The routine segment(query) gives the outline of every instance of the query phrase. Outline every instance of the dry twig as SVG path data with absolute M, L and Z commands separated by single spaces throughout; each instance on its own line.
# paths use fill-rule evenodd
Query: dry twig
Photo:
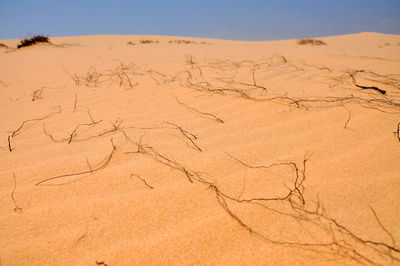
M 16 212 L 22 211 L 22 208 L 18 206 L 18 205 L 15 199 L 14 194 L 14 193 L 16 189 L 16 178 L 14 173 L 13 172 L 14 184 L 13 189 L 11 193 L 11 197 L 13 201 L 14 205 L 14 209 L 12 209 Z
M 8 136 L 8 147 L 10 152 L 12 152 L 13 148 L 12 150 L 11 143 L 11 139 L 10 141 L 11 136 Z
M 15 130 L 12 133 L 11 137 L 16 137 L 20 132 L 25 124 L 32 122 L 40 121 L 45 119 L 48 118 L 54 114 L 61 113 L 62 110 L 60 106 L 58 106 L 59 111 L 52 112 L 49 114 L 41 118 L 31 119 L 23 121 L 19 127 Z
M 178 103 L 186 108 L 191 111 L 207 117 L 211 117 L 211 119 L 216 121 L 220 123 L 224 123 L 225 122 L 221 119 L 217 117 L 213 114 L 200 111 L 194 108 L 189 106 L 186 104 L 182 102 L 174 95 L 173 95 Z
M 180 131 L 183 136 L 191 142 L 194 147 L 198 150 L 202 152 L 202 149 L 193 141 L 197 139 L 197 137 L 195 135 L 183 129 L 179 126 L 175 124 L 165 121 L 164 121 L 165 123 L 173 126 Z
M 112 150 L 108 156 L 103 160 L 104 162 L 102 163 L 96 168 L 85 171 L 60 175 L 48 178 L 47 178 L 36 183 L 35 185 L 47 185 L 44 183 L 47 183 L 49 181 L 66 177 L 71 177 L 83 175 L 100 171 L 107 167 L 107 166 L 110 162 L 113 156 L 115 151 L 116 151 L 116 147 L 112 141 L 111 139 L 112 147 L 113 147 Z M 47 186 L 51 186 L 51 183 L 50 185 Z
M 154 187 L 150 185 L 146 182 L 146 180 L 141 177 L 137 175 L 132 173 L 130 177 L 131 179 L 133 176 L 136 177 L 142 181 L 148 188 L 153 189 L 154 189 Z
M 400 134 L 399 136 L 400 132 L 400 121 L 397 125 L 397 131 L 393 132 L 395 137 L 396 137 L 399 142 L 400 142 Z

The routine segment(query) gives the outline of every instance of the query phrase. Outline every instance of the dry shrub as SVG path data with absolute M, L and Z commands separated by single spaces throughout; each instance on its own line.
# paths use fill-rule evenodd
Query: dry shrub
M 2 43 L 0 43 L 0 48 L 8 48 L 8 46 Z
M 159 41 L 157 40 L 139 40 L 139 43 L 142 44 L 148 44 L 155 43 L 159 43 Z
M 137 44 L 131 41 L 130 41 L 126 44 L 131 45 L 135 45 Z
M 301 40 L 297 40 L 297 44 L 302 45 L 326 45 L 326 43 L 321 40 L 313 39 L 299 39 Z
M 49 39 L 47 36 L 41 35 L 35 35 L 33 37 L 21 40 L 17 47 L 18 48 L 27 47 L 25 46 L 30 46 L 34 45 L 38 43 L 50 43 Z
M 198 42 L 187 40 L 181 39 L 183 40 L 170 40 L 169 43 L 184 44 L 206 44 L 206 42 Z
M 183 44 L 181 43 L 186 44 L 195 43 L 195 42 L 187 40 L 170 40 L 169 43 L 172 43 Z

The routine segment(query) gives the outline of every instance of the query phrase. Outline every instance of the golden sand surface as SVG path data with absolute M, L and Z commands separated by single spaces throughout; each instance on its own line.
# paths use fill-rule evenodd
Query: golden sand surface
M 90 36 L 50 38 L 51 43 L 15 49 L 20 40 L 3 40 L 0 55 L 0 265 L 350 265 L 365 264 L 400 265 L 400 141 L 399 134 L 400 112 L 400 36 L 371 33 L 349 35 L 320 38 L 326 45 L 298 44 L 296 40 L 260 42 L 246 42 L 161 36 Z

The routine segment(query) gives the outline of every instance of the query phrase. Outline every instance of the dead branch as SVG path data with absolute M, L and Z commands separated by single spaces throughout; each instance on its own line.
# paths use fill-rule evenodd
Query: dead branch
M 77 245 L 81 240 L 87 236 L 88 232 L 85 233 L 76 240 L 74 244 L 71 248 L 71 249 Z
M 158 85 L 162 84 L 154 77 L 157 76 L 162 78 L 162 83 L 165 84 L 166 82 L 166 75 L 162 73 L 152 69 L 146 71 L 149 75 L 150 73 L 150 78 L 155 81 L 157 85 Z
M 50 139 L 54 142 L 64 142 L 68 140 L 68 138 L 62 139 L 56 139 L 54 136 L 47 132 L 46 128 L 45 127 L 44 122 L 42 126 L 43 130 L 43 131 L 46 136 L 50 137 Z
M 4 87 L 8 87 L 8 85 L 6 83 L 1 80 L 0 79 L 0 84 Z
M 135 81 L 133 80 L 142 77 L 146 77 L 152 79 L 156 84 L 160 85 L 161 83 L 166 84 L 166 75 L 162 73 L 152 69 L 144 69 L 136 65 L 131 63 L 127 65 L 122 62 L 118 66 L 113 69 L 109 69 L 102 71 L 98 71 L 96 68 L 92 67 L 85 73 L 81 75 L 75 74 L 69 76 L 74 80 L 76 85 L 78 86 L 82 85 L 90 87 L 96 87 L 100 86 L 105 83 L 111 85 L 114 83 L 118 83 L 119 87 L 126 87 L 130 89 L 140 84 L 138 80 Z
M 197 137 L 195 135 L 183 129 L 179 126 L 175 124 L 165 121 L 164 121 L 165 123 L 173 126 L 180 131 L 183 136 L 190 141 L 195 148 L 201 152 L 202 152 L 202 149 L 193 141 L 197 139 Z
M 54 114 L 61 113 L 62 109 L 61 110 L 61 106 L 58 106 L 59 111 L 52 112 L 49 114 L 41 118 L 31 119 L 23 121 L 19 127 L 15 130 L 12 133 L 11 137 L 16 137 L 18 135 L 25 124 L 32 122 L 40 121 L 45 119 L 48 118 Z
M 92 123 L 96 123 L 96 122 L 93 118 L 91 114 L 89 109 L 87 107 L 87 113 L 89 117 L 90 118 Z
M 90 123 L 78 124 L 74 129 L 70 135 L 69 139 L 68 140 L 68 144 L 70 144 L 71 143 L 73 139 L 77 134 L 78 129 L 82 126 L 93 126 L 103 121 L 101 120 L 97 121 L 95 121 Z
M 70 134 L 69 137 L 60 139 L 57 139 L 46 130 L 44 124 L 43 125 L 43 130 L 44 134 L 51 138 L 52 141 L 55 142 L 68 142 L 69 145 L 77 135 L 78 133 L 76 132 L 80 129 L 78 128 L 85 126 L 92 127 L 103 121 L 104 120 L 99 120 L 97 121 L 93 121 L 89 123 L 82 123 L 77 125 Z M 91 119 L 93 119 L 92 117 Z
M 170 80 L 172 82 L 177 81 L 178 76 L 184 78 L 179 80 L 183 86 L 203 92 L 208 92 L 212 94 L 216 94 L 230 96 L 235 96 L 246 100 L 250 100 L 256 102 L 269 102 L 277 104 L 286 104 L 307 110 L 314 107 L 320 107 L 342 105 L 349 103 L 355 103 L 362 107 L 376 110 L 385 113 L 391 113 L 395 114 L 400 113 L 400 101 L 395 98 L 387 98 L 381 99 L 353 96 L 353 95 L 341 97 L 314 97 L 306 98 L 292 97 L 285 94 L 271 96 L 265 95 L 255 96 L 251 90 L 261 88 L 263 93 L 266 88 L 257 84 L 255 72 L 283 65 L 294 67 L 299 72 L 299 67 L 288 62 L 287 58 L 283 58 L 282 63 L 275 66 L 272 59 L 266 63 L 258 63 L 248 60 L 237 62 L 226 60 L 219 61 L 202 66 L 197 64 L 191 66 L 185 71 L 180 72 Z M 361 70 L 351 70 L 346 72 L 346 77 L 350 76 L 353 84 L 357 84 L 355 75 L 362 73 L 373 77 L 373 81 L 384 83 L 400 89 L 400 82 L 397 76 L 377 74 L 371 71 Z M 250 82 L 237 79 L 239 69 L 243 73 L 245 69 L 248 75 L 243 77 L 244 80 L 252 80 Z M 332 73 L 331 69 L 320 66 L 316 66 L 310 65 L 321 71 L 329 70 Z M 344 79 L 343 75 L 337 77 L 338 80 Z M 384 93 L 381 90 L 380 94 Z
M 110 162 L 113 156 L 115 151 L 116 151 L 116 147 L 112 141 L 111 139 L 112 147 L 113 147 L 112 150 L 108 156 L 103 160 L 104 162 L 102 163 L 96 168 L 85 171 L 78 172 L 76 173 L 72 173 L 60 175 L 48 178 L 47 178 L 36 183 L 35 185 L 46 185 L 45 183 L 49 181 L 66 177 L 70 177 L 83 175 L 100 171 L 107 167 L 107 166 Z
M 16 178 L 14 173 L 13 172 L 14 184 L 13 189 L 11 193 L 11 197 L 13 201 L 14 205 L 14 209 L 12 209 L 16 212 L 22 211 L 22 208 L 19 207 L 15 199 L 14 194 L 14 193 L 16 189 Z
M 267 170 L 279 166 L 287 166 L 292 169 L 294 173 L 294 177 L 293 188 L 288 188 L 289 192 L 281 197 L 263 198 L 238 199 L 236 200 L 239 202 L 265 201 L 287 200 L 292 201 L 294 196 L 301 200 L 301 202 L 304 206 L 305 202 L 303 195 L 304 188 L 302 186 L 305 179 L 305 173 L 300 171 L 296 163 L 290 162 L 278 163 L 274 163 L 270 165 L 266 166 L 253 166 L 249 165 L 227 153 L 226 154 L 230 157 L 237 162 L 244 166 L 248 168 L 257 169 L 263 169 Z M 303 164 L 305 165 L 309 158 L 303 160 Z M 227 197 L 230 198 L 232 197 Z
M 96 261 L 97 266 L 98 265 L 102 265 L 107 266 L 109 265 L 102 261 Z
M 32 96 L 32 101 L 36 101 L 37 100 L 42 99 L 42 95 L 43 89 L 42 87 L 41 89 L 35 90 Z
M 181 172 L 188 177 L 189 182 L 196 181 L 206 186 L 214 191 L 216 196 L 217 201 L 226 213 L 242 227 L 253 235 L 269 243 L 273 244 L 298 248 L 353 260 L 360 263 L 369 264 L 378 264 L 370 256 L 372 251 L 384 259 L 399 261 L 400 250 L 395 245 L 391 245 L 381 242 L 364 239 L 358 236 L 349 229 L 327 214 L 318 201 L 315 209 L 311 209 L 307 208 L 309 201 L 304 196 L 304 182 L 306 179 L 306 170 L 307 156 L 303 161 L 303 169 L 300 169 L 295 162 L 276 163 L 266 166 L 252 166 L 232 156 L 229 156 L 245 167 L 261 169 L 267 169 L 282 165 L 287 166 L 293 169 L 293 184 L 288 193 L 280 197 L 274 197 L 252 198 L 245 199 L 237 198 L 226 193 L 213 183 L 204 179 L 200 173 L 188 169 L 181 164 L 166 157 L 150 146 L 142 144 L 142 148 L 140 153 L 149 155 L 156 161 Z M 233 203 L 240 204 L 249 204 L 249 206 L 260 206 L 272 212 L 294 218 L 300 222 L 316 226 L 325 232 L 330 234 L 331 238 L 325 241 L 315 239 L 315 242 L 290 241 L 282 239 L 274 239 L 254 228 L 249 222 L 245 222 L 240 216 L 231 209 L 229 205 Z M 268 202 L 279 202 L 291 208 L 292 212 L 284 212 L 268 206 Z M 388 230 L 382 228 L 385 232 Z M 368 249 L 368 252 L 362 249 Z
M 12 152 L 13 148 L 12 150 L 11 144 L 11 141 L 10 140 L 11 136 L 8 136 L 8 147 L 10 152 Z
M 348 113 L 348 117 L 344 125 L 344 129 L 347 129 L 347 126 L 351 118 L 351 112 L 350 111 L 346 106 L 342 105 L 341 107 L 342 107 L 347 110 Z
M 371 86 L 363 86 L 356 84 L 354 84 L 358 87 L 364 89 L 371 89 L 379 92 L 380 93 L 384 95 L 386 94 L 386 91 L 378 88 L 379 87 Z
M 87 113 L 91 121 L 90 123 L 81 123 L 76 126 L 69 135 L 69 137 L 58 139 L 57 139 L 46 130 L 44 124 L 43 125 L 43 130 L 44 134 L 51 138 L 52 142 L 68 142 L 69 145 L 73 140 L 74 140 L 77 135 L 78 130 L 82 127 L 92 127 L 102 122 L 104 120 L 101 120 L 95 121 L 91 114 L 89 109 L 87 109 Z M 109 131 L 101 133 L 101 134 L 97 135 L 100 136 L 107 134 L 107 133 L 115 131 L 116 124 L 113 124 L 113 129 Z M 80 141 L 89 139 L 97 136 L 93 136 L 85 139 L 79 139 L 76 141 Z
M 187 109 L 193 112 L 198 113 L 207 117 L 211 117 L 211 119 L 216 121 L 220 123 L 224 123 L 225 122 L 221 119 L 217 117 L 213 114 L 200 111 L 194 108 L 189 106 L 186 104 L 182 102 L 174 95 L 173 95 L 175 98 L 178 104 L 182 105 L 183 106 Z
M 73 112 L 75 112 L 77 107 L 78 96 L 76 92 L 75 97 L 75 99 L 74 103 Z
M 248 231 L 271 243 L 285 245 L 300 247 L 325 247 L 330 249 L 338 255 L 352 259 L 362 263 L 376 264 L 367 256 L 370 254 L 362 254 L 350 241 L 354 241 L 359 243 L 366 248 L 368 248 L 384 257 L 388 258 L 392 260 L 400 261 L 398 258 L 393 256 L 391 252 L 395 252 L 398 256 L 400 251 L 395 244 L 394 239 L 392 239 L 393 246 L 386 243 L 363 239 L 352 232 L 347 228 L 329 216 L 324 212 L 319 212 L 320 207 L 319 203 L 315 211 L 305 210 L 306 202 L 299 204 L 293 200 L 291 192 L 285 197 L 277 198 L 249 199 L 244 200 L 230 196 L 222 192 L 214 185 L 209 185 L 216 193 L 218 201 L 223 209 L 237 222 Z M 255 204 L 261 200 L 265 202 L 270 200 L 288 202 L 294 211 L 295 217 L 292 213 L 290 216 L 308 222 L 316 223 L 321 226 L 325 223 L 329 224 L 329 229 L 332 234 L 331 242 L 317 243 L 290 242 L 270 239 L 261 233 L 255 230 L 249 225 L 242 221 L 235 213 L 230 210 L 226 200 L 230 200 L 238 203 L 245 202 L 249 204 Z M 291 191 L 299 194 L 303 200 L 302 189 L 305 178 L 305 169 L 307 158 L 303 162 L 303 170 L 299 179 L 299 171 L 297 166 L 293 162 L 288 164 L 294 164 L 294 169 L 296 169 L 296 179 L 294 183 L 294 187 Z M 280 163 L 267 166 L 251 166 L 235 158 L 234 158 L 244 166 L 252 168 L 263 168 L 267 169 L 276 165 L 280 165 Z M 388 230 L 382 226 L 380 221 L 377 217 L 375 212 L 373 211 L 376 218 L 382 229 L 392 238 L 392 236 Z M 339 233 L 342 235 L 340 240 L 337 238 Z M 251 201 L 257 200 L 256 203 Z
M 92 166 L 91 166 L 87 157 L 85 157 L 86 159 L 86 161 L 92 175 L 93 171 Z
M 385 228 L 380 220 L 377 215 L 375 210 L 370 206 L 370 208 L 376 220 L 381 228 L 390 238 L 392 242 L 392 246 L 397 247 L 396 242 L 392 234 Z
M 187 169 L 181 164 L 172 159 L 170 159 L 166 156 L 159 153 L 156 149 L 151 146 L 142 143 L 142 139 L 141 137 L 139 143 L 137 143 L 138 148 L 137 151 L 131 152 L 126 152 L 126 154 L 138 154 L 136 153 L 147 155 L 154 159 L 155 161 L 167 166 L 173 169 L 178 170 L 185 174 L 189 182 L 193 183 L 194 179 L 198 180 L 202 180 L 201 179 L 198 173 Z
M 153 189 L 154 189 L 154 187 L 150 185 L 146 182 L 146 180 L 141 177 L 137 175 L 132 173 L 130 177 L 131 178 L 134 176 L 141 180 L 148 188 Z
M 73 138 L 74 142 L 79 142 L 84 141 L 95 138 L 102 137 L 111 133 L 114 133 L 121 130 L 120 127 L 123 121 L 119 119 L 118 117 L 114 123 L 111 123 L 112 128 L 106 130 L 98 134 L 83 138 L 74 138 L 75 136 L 75 134 Z M 102 120 L 97 121 L 87 124 L 84 125 L 88 125 L 92 126 L 98 123 L 102 122 Z
M 101 81 L 101 73 L 98 73 L 96 69 L 97 68 L 91 67 L 88 72 L 84 75 L 80 76 L 74 73 L 74 75 L 71 75 L 71 78 L 75 81 L 75 85 L 79 86 L 80 84 L 90 87 L 97 87 Z
M 301 62 L 304 66 L 311 67 L 315 68 L 319 70 L 326 70 L 331 73 L 333 72 L 332 69 L 329 68 L 329 67 L 317 65 L 312 64 L 308 64 L 303 60 L 301 60 Z
M 379 87 L 371 86 L 364 86 L 358 85 L 355 76 L 358 73 L 366 72 L 362 70 L 357 70 L 352 73 L 350 71 L 349 74 L 351 77 L 353 84 L 358 87 L 362 89 L 371 89 L 376 91 L 384 95 L 386 94 L 386 91 L 378 88 Z
M 400 142 L 400 134 L 399 136 L 400 132 L 400 121 L 397 125 L 397 131 L 393 132 L 395 137 L 396 137 L 399 142 Z

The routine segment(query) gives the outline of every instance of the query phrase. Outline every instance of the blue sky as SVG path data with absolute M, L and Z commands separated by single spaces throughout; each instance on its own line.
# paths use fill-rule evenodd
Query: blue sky
M 367 31 L 396 34 L 400 34 L 400 0 L 185 0 L 149 0 L 145 1 L 111 0 L 71 0 L 67 1 L 59 0 L 0 0 L 0 39 L 22 38 L 34 34 L 44 34 L 51 37 L 60 36 L 106 34 L 170 35 L 240 40 L 267 40 L 325 36 L 354 33 Z

